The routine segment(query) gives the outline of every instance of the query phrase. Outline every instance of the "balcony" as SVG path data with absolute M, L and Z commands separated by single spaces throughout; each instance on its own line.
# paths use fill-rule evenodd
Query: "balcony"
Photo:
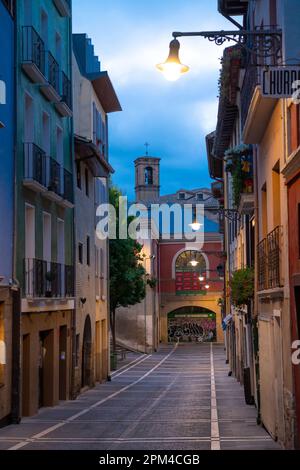
M 47 83 L 41 86 L 41 90 L 45 97 L 51 102 L 56 103 L 60 101 L 60 94 L 59 71 L 59 66 L 57 62 L 53 56 L 50 51 L 47 51 L 45 55 L 46 59 L 46 73 Z
M 54 3 L 57 9 L 62 17 L 70 17 L 71 15 L 71 0 L 54 0 Z
M 32 26 L 24 26 L 22 30 L 22 67 L 24 71 L 33 83 L 46 84 L 47 81 L 45 75 L 45 50 L 44 43 L 42 39 Z
M 70 172 L 65 169 L 60 169 L 63 173 L 63 182 L 62 201 L 60 201 L 60 205 L 61 205 L 65 208 L 73 208 L 74 206 L 74 201 L 73 180 L 73 176 Z
M 61 75 L 62 92 L 58 102 L 56 102 L 55 106 L 57 110 L 61 115 L 63 117 L 72 117 L 73 113 L 72 112 L 72 87 L 71 82 L 68 78 L 64 72 L 62 72 Z
M 246 192 L 241 193 L 239 206 L 238 209 L 239 213 L 243 215 L 249 215 L 253 213 L 255 206 L 255 199 L 253 189 L 252 191 Z
M 277 227 L 264 239 L 260 242 L 257 249 L 258 259 L 258 291 L 263 291 L 282 287 L 281 276 L 281 227 Z
M 262 97 L 261 93 L 259 72 L 259 68 L 253 65 L 249 62 L 246 68 L 243 83 L 241 90 L 241 119 L 243 134 L 243 140 L 245 144 L 259 144 L 263 136 L 277 101 L 276 99 Z
M 46 178 L 45 180 L 46 190 L 43 194 L 43 196 L 51 201 L 55 202 L 64 208 L 74 208 L 73 181 L 73 175 L 68 171 L 61 166 L 56 160 L 49 156 L 46 160 Z
M 24 143 L 24 174 L 23 185 L 34 191 L 39 193 L 43 193 L 47 191 L 46 184 L 46 155 L 44 151 L 34 143 Z
M 232 16 L 239 16 L 246 15 L 248 7 L 248 0 L 218 0 L 218 11 L 222 14 Z
M 61 199 L 62 188 L 61 173 L 61 167 L 59 163 L 51 157 L 47 157 L 47 170 L 46 185 L 48 192 L 44 193 L 44 197 L 54 202 L 59 202 Z
M 57 263 L 36 259 L 24 259 L 24 277 L 23 294 L 28 298 L 46 298 L 50 299 L 72 297 L 74 296 L 74 270 L 73 266 L 69 266 Z

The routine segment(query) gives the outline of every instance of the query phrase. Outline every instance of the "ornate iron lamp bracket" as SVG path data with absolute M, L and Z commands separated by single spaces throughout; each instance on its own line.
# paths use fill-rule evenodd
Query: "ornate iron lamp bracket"
M 176 40 L 179 37 L 200 36 L 205 38 L 219 46 L 221 46 L 226 42 L 232 41 L 239 45 L 251 55 L 257 58 L 271 58 L 280 59 L 282 54 L 282 31 L 273 29 L 271 30 L 258 30 L 250 31 L 244 30 L 224 31 L 190 32 L 173 32 L 173 36 Z

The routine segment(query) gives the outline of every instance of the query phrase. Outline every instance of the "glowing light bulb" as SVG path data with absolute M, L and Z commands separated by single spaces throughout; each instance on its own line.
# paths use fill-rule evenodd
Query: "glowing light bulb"
M 184 65 L 180 62 L 179 53 L 180 45 L 179 40 L 175 39 L 170 42 L 170 51 L 169 55 L 167 59 L 164 63 L 159 64 L 156 66 L 158 70 L 160 70 L 168 81 L 175 81 L 179 79 L 181 75 L 189 71 L 189 66 Z

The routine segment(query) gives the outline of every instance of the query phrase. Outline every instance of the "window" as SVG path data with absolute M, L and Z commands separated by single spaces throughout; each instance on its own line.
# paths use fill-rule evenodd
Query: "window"
M 86 196 L 89 197 L 89 173 L 87 167 L 85 170 L 85 188 Z
M 197 196 L 197 201 L 203 201 L 204 197 L 203 193 L 198 193 Z
M 48 113 L 44 112 L 43 111 L 42 122 L 42 135 L 43 145 L 43 149 L 47 156 L 50 156 L 51 152 L 50 147 L 51 147 L 50 140 L 50 118 Z
M 268 231 L 268 220 L 267 201 L 267 186 L 265 182 L 261 190 L 261 200 L 262 212 L 261 216 L 262 228 L 262 233 L 264 239 L 267 235 Z
M 280 226 L 281 224 L 281 197 L 280 176 L 280 164 L 279 160 L 278 160 L 272 171 L 272 180 L 273 202 L 273 223 L 274 227 Z
M 43 215 L 43 260 L 48 262 L 49 264 L 51 261 L 51 215 L 48 213 L 44 212 Z
M 35 209 L 34 207 L 27 204 L 25 206 L 25 258 L 28 259 L 34 259 L 35 257 Z
M 59 164 L 62 170 L 63 167 L 64 169 L 64 149 L 63 134 L 63 129 L 57 126 L 56 133 L 56 159 Z M 59 180 L 61 194 L 64 194 L 64 172 L 60 170 L 60 182 Z
M 62 51 L 62 42 L 61 37 L 57 32 L 55 36 L 56 54 L 56 59 L 59 65 L 61 65 Z
M 202 254 L 198 251 L 185 251 L 179 255 L 176 261 L 176 295 L 196 295 L 200 292 L 205 290 L 206 276 L 206 271 L 207 269 L 205 260 Z
M 77 367 L 79 366 L 80 350 L 80 336 L 78 333 L 76 336 L 76 344 L 75 349 L 76 353 L 75 362 L 75 366 Z
M 41 26 L 42 38 L 44 42 L 45 50 L 49 49 L 48 48 L 48 17 L 47 13 L 43 10 L 42 9 L 41 16 Z
M 185 193 L 184 192 L 180 192 L 179 195 L 179 200 L 185 200 Z
M 3 2 L 6 7 L 12 16 L 14 15 L 14 0 L 3 0 Z
M 145 184 L 148 185 L 153 185 L 153 168 L 151 167 L 146 167 L 145 170 Z
M 96 290 L 96 295 L 100 295 L 100 256 L 100 251 L 96 246 L 95 248 L 95 276 L 96 280 L 95 284 Z
M 289 138 L 290 148 L 290 153 L 294 152 L 299 147 L 300 143 L 300 105 L 297 105 L 293 103 L 290 107 L 289 110 L 289 120 L 290 134 Z
M 104 252 L 103 248 L 100 248 L 99 257 L 99 262 L 100 262 L 99 266 L 100 274 L 100 294 L 103 295 L 104 291 L 104 268 L 105 270 L 104 261 Z
M 81 171 L 81 166 L 80 162 L 77 162 L 76 165 L 76 173 L 77 183 L 77 187 L 80 189 L 82 189 Z
M 78 248 L 78 259 L 80 264 L 83 264 L 83 244 L 81 243 L 79 243 Z
M 87 236 L 86 255 L 87 253 L 87 265 L 90 266 L 90 238 L 91 237 Z

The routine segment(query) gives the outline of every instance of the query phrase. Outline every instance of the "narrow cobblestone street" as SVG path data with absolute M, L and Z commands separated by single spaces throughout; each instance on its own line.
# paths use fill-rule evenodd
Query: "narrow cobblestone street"
M 82 395 L 75 401 L 65 402 L 55 408 L 41 409 L 39 415 L 32 418 L 23 419 L 22 424 L 18 426 L 14 425 L 0 430 L 0 449 L 49 450 L 191 450 L 248 449 L 280 449 L 262 427 L 256 425 L 256 409 L 245 404 L 242 388 L 233 377 L 228 377 L 228 368 L 225 364 L 224 348 L 220 345 L 204 344 L 185 345 L 161 347 L 158 353 L 148 356 L 141 356 L 114 373 L 112 382 L 100 385 Z

